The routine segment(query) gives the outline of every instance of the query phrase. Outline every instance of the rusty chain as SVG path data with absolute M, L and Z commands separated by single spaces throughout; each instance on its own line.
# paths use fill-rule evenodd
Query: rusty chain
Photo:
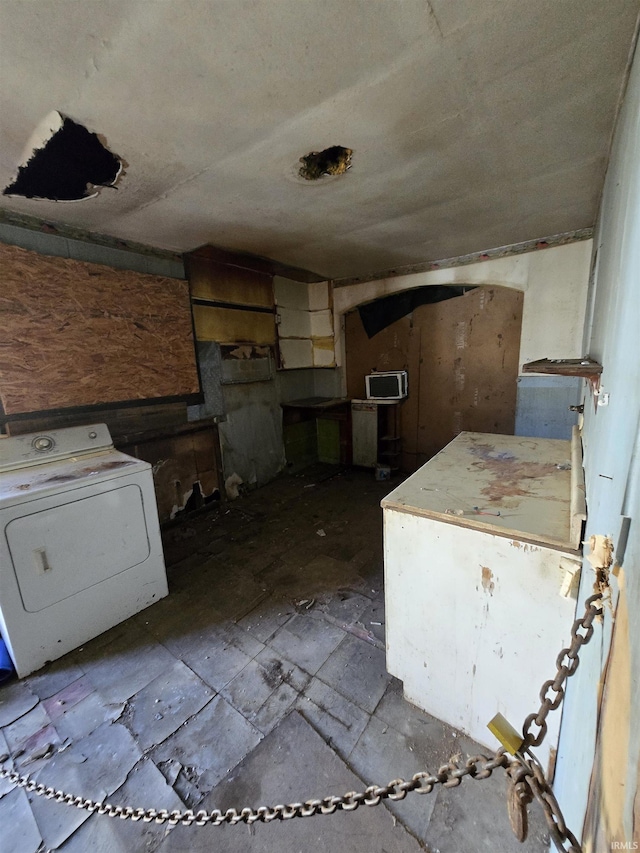
M 465 776 L 480 779 L 488 778 L 497 767 L 507 767 L 511 762 L 501 747 L 491 759 L 481 756 L 470 758 L 461 766 L 453 760 L 439 768 L 436 774 L 421 772 L 415 774 L 410 780 L 396 779 L 384 787 L 373 785 L 369 786 L 362 792 L 351 791 L 341 796 L 332 796 L 272 807 L 262 806 L 256 809 L 250 808 L 205 811 L 177 810 L 172 811 L 129 807 L 94 801 L 48 787 L 14 771 L 0 769 L 0 776 L 8 779 L 29 792 L 91 812 L 136 821 L 190 825 L 252 824 L 257 821 L 268 823 L 276 819 L 284 820 L 296 817 L 307 817 L 319 814 L 333 814 L 336 810 L 355 811 L 360 805 L 375 806 L 385 799 L 396 801 L 404 799 L 408 793 L 429 794 L 437 784 L 446 787 L 457 787 Z
M 556 660 L 557 673 L 555 678 L 545 682 L 540 691 L 541 705 L 537 713 L 530 714 L 525 720 L 523 727 L 523 735 L 525 739 L 525 748 L 540 746 L 547 733 L 546 718 L 551 710 L 556 710 L 560 705 L 564 697 L 564 683 L 566 679 L 575 673 L 579 663 L 579 652 L 583 644 L 588 643 L 594 633 L 593 623 L 595 619 L 602 611 L 602 593 L 596 593 L 587 599 L 585 603 L 585 615 L 580 619 L 576 619 L 571 630 L 571 646 L 561 651 Z M 534 735 L 531 729 L 534 723 L 540 730 Z M 547 695 L 550 690 L 556 694 L 552 700 Z M 585 630 L 585 634 L 580 633 L 581 628 Z
M 523 744 L 516 756 L 523 770 L 522 780 L 529 788 L 531 793 L 538 801 L 543 809 L 551 837 L 557 849 L 563 853 L 581 853 L 582 848 L 576 837 L 567 827 L 560 807 L 539 763 L 530 752 L 531 747 L 536 747 L 540 745 L 547 733 L 546 719 L 550 711 L 558 709 L 566 693 L 564 686 L 567 679 L 575 673 L 579 664 L 579 654 L 581 647 L 590 641 L 594 632 L 593 622 L 602 612 L 603 592 L 598 592 L 588 598 L 585 603 L 585 612 L 583 617 L 575 620 L 571 629 L 571 643 L 569 647 L 562 650 L 556 660 L 556 677 L 545 682 L 540 691 L 541 704 L 538 712 L 528 715 L 523 724 Z M 522 799 L 522 806 L 520 810 L 526 814 L 526 801 Z M 533 726 L 538 728 L 537 733 L 532 731 Z M 550 692 L 556 695 L 552 698 L 548 697 Z M 525 819 L 525 838 L 526 836 L 526 816 Z
M 565 680 L 576 672 L 579 662 L 579 649 L 592 638 L 594 618 L 602 612 L 602 593 L 587 598 L 584 616 L 574 622 L 571 630 L 572 644 L 560 653 L 556 661 L 557 675 L 543 685 L 540 692 L 541 705 L 538 712 L 527 716 L 523 726 L 523 743 L 514 760 L 507 755 L 504 748 L 499 748 L 491 758 L 481 755 L 468 758 L 464 764 L 452 759 L 434 774 L 419 771 L 410 780 L 396 779 L 385 786 L 370 785 L 363 791 L 269 807 L 200 811 L 139 808 L 117 805 L 73 795 L 43 784 L 8 768 L 0 767 L 0 778 L 5 778 L 28 792 L 94 813 L 125 820 L 198 826 L 264 822 L 329 814 L 338 811 L 355 811 L 360 805 L 375 806 L 386 799 L 396 801 L 404 799 L 408 793 L 430 794 L 438 784 L 448 788 L 459 786 L 466 775 L 478 780 L 490 777 L 496 768 L 504 768 L 510 779 L 509 814 L 514 832 L 521 842 L 527 835 L 526 805 L 535 797 L 542 806 L 552 839 L 558 850 L 564 853 L 581 853 L 580 844 L 566 825 L 559 805 L 540 765 L 529 749 L 541 744 L 547 733 L 546 718 L 550 711 L 558 708 L 564 697 Z M 552 699 L 548 697 L 549 690 L 556 694 Z M 535 734 L 532 730 L 533 724 L 539 729 Z M 1 756 L 0 763 L 9 757 Z

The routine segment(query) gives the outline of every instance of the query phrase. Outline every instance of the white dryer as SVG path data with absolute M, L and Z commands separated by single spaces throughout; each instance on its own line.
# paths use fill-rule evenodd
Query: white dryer
M 115 450 L 106 424 L 97 424 L 0 439 L 0 630 L 19 676 L 24 677 L 166 596 L 168 592 L 151 465 Z

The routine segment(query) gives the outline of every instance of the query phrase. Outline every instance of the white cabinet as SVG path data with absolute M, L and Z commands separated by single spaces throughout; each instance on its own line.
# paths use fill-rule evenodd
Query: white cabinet
M 401 453 L 400 420 L 400 402 L 395 400 L 374 400 L 354 399 L 351 403 L 352 437 L 352 463 L 357 466 L 374 468 L 378 465 L 387 465 L 391 471 L 399 470 Z
M 374 468 L 378 458 L 378 407 L 375 402 L 362 400 L 353 400 L 351 406 L 352 429 L 353 465 Z
M 576 607 L 575 593 L 561 594 L 562 585 L 579 566 L 580 520 L 571 509 L 571 495 L 576 489 L 570 468 L 571 442 L 463 432 L 447 447 L 382 501 L 384 513 L 387 669 L 403 681 L 406 699 L 493 750 L 498 744 L 485 726 L 500 711 L 519 731 L 526 716 L 540 707 L 539 690 L 544 681 L 555 676 L 557 654 L 568 644 Z M 557 744 L 561 710 L 549 714 L 549 734 L 537 754 L 544 765 Z

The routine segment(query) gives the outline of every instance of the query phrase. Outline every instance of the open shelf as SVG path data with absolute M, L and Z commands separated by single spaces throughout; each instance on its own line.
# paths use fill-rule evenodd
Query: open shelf
M 586 357 L 575 359 L 541 359 L 524 364 L 522 368 L 523 373 L 532 373 L 582 377 L 588 379 L 595 379 L 600 376 L 603 370 L 602 365 L 594 360 L 585 356 Z

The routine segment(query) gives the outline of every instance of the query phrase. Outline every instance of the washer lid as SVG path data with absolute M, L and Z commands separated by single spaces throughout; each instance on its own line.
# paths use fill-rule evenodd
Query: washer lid
M 0 472 L 0 508 L 37 499 L 60 492 L 147 470 L 152 467 L 148 463 L 115 450 L 108 450 L 102 452 L 69 458 L 57 462 Z

